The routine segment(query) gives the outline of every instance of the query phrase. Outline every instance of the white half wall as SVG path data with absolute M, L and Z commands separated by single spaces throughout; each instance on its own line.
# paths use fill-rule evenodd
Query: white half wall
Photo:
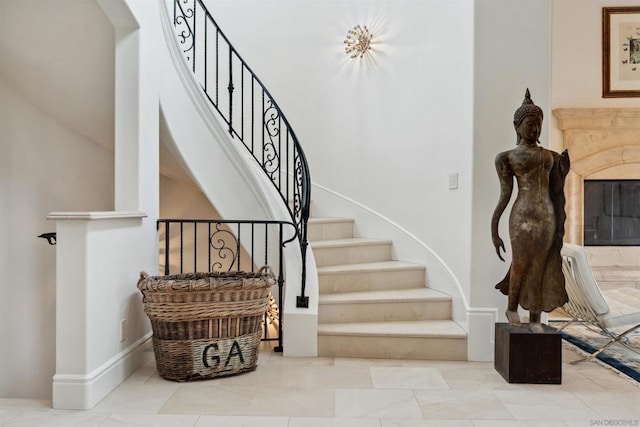
M 2 277 L 0 284 L 0 398 L 52 399 L 51 383 L 55 370 L 55 326 L 56 260 L 57 246 L 51 246 L 37 236 L 42 233 L 55 231 L 55 225 L 45 219 L 52 210 L 112 210 L 114 205 L 113 164 L 113 151 L 75 132 L 51 117 L 27 99 L 0 75 L 0 270 Z

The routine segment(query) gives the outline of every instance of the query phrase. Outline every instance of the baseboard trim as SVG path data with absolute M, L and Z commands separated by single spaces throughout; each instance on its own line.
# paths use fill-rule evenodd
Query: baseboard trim
M 473 307 L 467 311 L 467 361 L 494 361 L 494 344 L 495 340 L 494 325 L 498 318 L 498 310 L 494 308 Z
M 150 346 L 152 332 L 149 332 L 93 371 L 86 374 L 68 374 L 56 373 L 53 378 L 53 409 L 62 409 L 85 410 L 92 408 L 126 379 L 130 375 L 143 364 L 143 352 Z

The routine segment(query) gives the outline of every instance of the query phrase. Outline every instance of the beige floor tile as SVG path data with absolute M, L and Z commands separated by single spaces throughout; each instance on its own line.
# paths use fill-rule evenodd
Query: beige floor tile
M 470 365 L 463 362 L 456 364 L 447 364 L 438 368 L 450 388 L 455 389 L 470 389 L 475 390 L 482 389 L 487 390 L 503 388 L 510 388 L 509 384 L 495 369 L 492 361 L 491 364 L 487 363 Z
M 156 366 L 155 361 L 147 362 L 126 379 L 123 383 L 128 385 L 133 384 L 143 384 L 150 380 L 152 377 L 157 376 L 157 370 Z
M 279 388 L 272 387 L 268 388 L 259 388 L 249 406 L 245 408 L 244 415 L 292 416 L 299 417 L 334 417 L 335 394 L 333 389 L 303 388 Z
M 348 389 L 337 389 L 335 392 L 336 397 L 335 404 L 335 416 L 339 418 L 396 418 L 419 419 L 423 417 L 412 390 L 386 390 L 380 389 L 370 390 Z
M 306 366 L 300 368 L 298 377 L 297 386 L 304 388 L 372 388 L 372 381 L 369 367 L 364 366 Z
M 370 370 L 374 388 L 383 389 L 448 389 L 449 386 L 438 369 L 427 367 L 371 367 Z
M 636 419 L 640 420 L 640 388 L 636 393 L 622 392 L 617 392 L 613 390 L 598 392 L 577 391 L 573 394 L 592 409 L 601 417 L 607 419 Z M 637 423 L 640 425 L 640 421 Z
M 271 354 L 266 361 L 263 361 L 262 352 L 258 364 L 258 368 L 261 366 L 269 366 L 272 364 L 284 364 L 287 366 L 329 366 L 334 365 L 334 358 L 330 357 L 285 357 L 280 353 Z
M 106 413 L 146 413 L 150 414 L 157 413 L 167 400 L 180 388 L 180 384 L 167 381 L 165 383 L 152 385 L 128 384 L 123 384 L 117 388 L 94 407 L 91 411 Z
M 4 425 L 10 420 L 16 417 L 20 412 L 16 410 L 0 410 L 0 426 Z
M 640 419 L 634 419 L 616 418 L 612 419 L 597 417 L 598 418 L 591 419 L 587 421 L 564 421 L 565 427 L 583 427 L 587 426 L 591 427 L 596 426 L 615 426 L 632 427 L 640 425 Z
M 178 389 L 166 402 L 158 412 L 165 414 L 186 414 L 231 415 L 247 415 L 247 408 L 250 404 L 258 388 L 246 385 L 242 386 L 237 385 L 229 386 L 218 385 L 220 386 L 207 385 L 205 381 L 200 383 L 192 383 Z
M 505 407 L 499 399 L 489 390 L 416 390 L 415 395 L 425 419 L 468 419 L 472 420 L 479 419 L 514 419 L 512 415 Z
M 181 415 L 133 414 L 113 414 L 106 419 L 99 427 L 195 427 L 198 419 L 198 415 Z
M 362 358 L 336 357 L 334 362 L 335 366 L 398 366 L 402 366 L 404 361 L 397 359 L 384 359 Z
M 229 376 L 217 378 L 211 381 L 225 385 L 251 386 L 258 387 L 293 387 L 296 385 L 299 373 L 299 367 L 279 364 L 258 365 L 255 371 L 245 373 L 238 375 Z
M 49 410 L 52 406 L 52 402 L 49 400 L 25 399 L 8 399 L 4 398 L 0 400 L 0 409 L 4 410 L 13 409 L 23 410 L 26 409 L 36 409 Z
M 563 421 L 532 421 L 510 420 L 473 420 L 473 427 L 567 427 Z M 583 424 L 583 427 L 587 427 L 587 424 Z
M 252 416 L 200 416 L 200 417 L 194 427 L 278 427 L 288 427 L 289 420 L 288 417 L 274 417 Z
M 494 390 L 493 392 L 504 405 L 513 415 L 515 419 L 526 420 L 588 420 L 599 417 L 594 411 L 571 393 L 566 391 L 540 390 Z
M 378 419 L 348 418 L 301 418 L 291 417 L 288 427 L 380 427 L 380 423 Z
M 381 427 L 474 427 L 474 426 L 471 420 L 381 420 Z
M 2 421 L 2 427 L 61 427 L 65 426 L 84 427 L 100 427 L 109 414 L 102 414 L 78 411 L 34 410 L 26 410 L 18 413 L 6 422 Z

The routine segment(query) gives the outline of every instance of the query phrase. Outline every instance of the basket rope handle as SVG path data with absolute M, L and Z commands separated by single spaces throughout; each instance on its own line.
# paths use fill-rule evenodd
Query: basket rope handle
M 149 277 L 149 275 L 147 272 L 143 271 L 139 272 L 140 276 L 138 280 L 137 285 L 141 284 L 139 283 L 141 282 Z M 144 294 L 144 292 L 142 292 L 143 296 L 143 303 L 146 302 L 146 298 Z
M 275 274 L 274 274 L 272 269 L 271 266 L 267 265 L 263 265 L 259 270 L 258 273 L 263 276 L 267 276 L 272 278 L 274 280 L 276 279 Z

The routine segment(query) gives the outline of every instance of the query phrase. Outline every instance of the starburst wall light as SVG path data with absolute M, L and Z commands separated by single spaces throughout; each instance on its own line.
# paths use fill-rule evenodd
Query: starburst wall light
M 353 59 L 358 58 L 362 59 L 364 55 L 368 53 L 371 48 L 371 42 L 373 38 L 373 35 L 366 25 L 363 26 L 357 25 L 349 30 L 344 41 L 345 47 L 345 52 Z

